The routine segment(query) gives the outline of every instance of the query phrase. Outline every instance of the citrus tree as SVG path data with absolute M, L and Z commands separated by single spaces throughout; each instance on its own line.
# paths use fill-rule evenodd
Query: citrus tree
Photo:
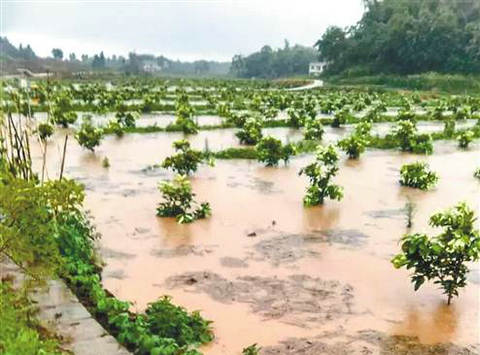
M 199 163 L 206 162 L 211 165 L 213 164 L 213 160 L 211 159 L 209 155 L 197 150 L 191 148 L 189 141 L 185 140 L 178 140 L 173 143 L 173 147 L 177 153 L 171 156 L 164 159 L 161 166 L 164 168 L 171 169 L 175 172 L 181 175 L 188 175 L 196 171 Z
M 253 117 L 249 117 L 245 122 L 241 130 L 236 133 L 236 135 L 239 139 L 241 144 L 253 145 L 258 143 L 262 137 L 262 123 L 260 119 Z
M 435 186 L 438 180 L 438 175 L 434 172 L 430 170 L 428 164 L 424 162 L 415 162 L 410 164 L 406 164 L 401 167 L 400 174 L 400 179 L 399 181 L 401 185 L 416 188 L 423 190 L 428 190 Z
M 190 183 L 185 175 L 177 175 L 173 181 L 164 181 L 159 184 L 159 189 L 162 194 L 163 200 L 157 208 L 157 215 L 163 217 L 175 217 L 179 223 L 190 223 L 195 220 L 208 217 L 211 213 L 210 203 L 206 202 L 199 204 L 194 201 L 195 194 L 192 192 L 192 188 Z
M 323 125 L 321 121 L 316 119 L 308 119 L 305 121 L 305 125 L 304 138 L 307 140 L 321 140 L 325 131 Z
M 459 147 L 464 149 L 468 148 L 469 144 L 473 141 L 474 135 L 473 131 L 469 130 L 463 132 L 458 136 L 457 140 L 458 138 Z
M 429 223 L 432 227 L 443 228 L 443 232 L 433 237 L 419 233 L 405 235 L 401 240 L 401 252 L 391 260 L 395 268 L 405 267 L 412 270 L 411 280 L 416 291 L 427 281 L 431 280 L 441 288 L 447 297 L 447 303 L 450 304 L 453 296 L 458 296 L 460 289 L 466 286 L 468 270 L 467 263 L 480 260 L 480 232 L 473 227 L 476 220 L 473 209 L 463 202 L 451 209 L 431 215 Z
M 256 150 L 258 154 L 258 161 L 263 162 L 268 166 L 276 166 L 280 160 L 284 160 L 285 164 L 287 164 L 290 158 L 290 156 L 295 154 L 295 148 L 290 144 L 282 145 L 281 141 L 271 136 L 267 136 L 262 138 L 256 146 Z
M 299 175 L 306 175 L 308 178 L 310 183 L 303 201 L 306 206 L 312 206 L 324 203 L 325 198 L 340 200 L 343 196 L 343 188 L 332 183 L 331 179 L 335 176 L 338 171 L 338 155 L 333 145 L 329 145 L 328 147 L 320 146 L 317 148 L 315 161 L 300 170 Z
M 102 139 L 104 134 L 102 129 L 97 128 L 93 125 L 92 120 L 90 115 L 85 115 L 79 130 L 75 133 L 75 138 L 80 145 L 93 152 L 96 146 L 100 145 Z

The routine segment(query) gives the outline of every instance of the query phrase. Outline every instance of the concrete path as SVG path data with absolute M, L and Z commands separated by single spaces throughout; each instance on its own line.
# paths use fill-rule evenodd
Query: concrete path
M 289 91 L 298 91 L 307 90 L 323 86 L 323 81 L 321 80 L 315 80 L 310 84 L 299 87 L 291 88 L 285 90 Z
M 32 291 L 29 296 L 33 301 L 37 303 L 39 310 L 37 317 L 42 325 L 51 330 L 63 338 L 66 342 L 61 346 L 71 351 L 76 355 L 128 355 L 131 353 L 120 345 L 115 338 L 108 333 L 91 315 L 78 299 L 65 284 L 62 280 L 50 280 L 46 286 Z M 9 275 L 15 276 L 15 281 L 14 285 L 19 286 L 26 276 L 13 264 L 7 264 L 2 262 L 0 265 L 0 278 Z

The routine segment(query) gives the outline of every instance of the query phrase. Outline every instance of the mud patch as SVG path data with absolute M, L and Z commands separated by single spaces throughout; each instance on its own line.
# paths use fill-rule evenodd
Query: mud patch
M 380 332 L 372 330 L 362 330 L 353 335 L 345 335 L 341 332 L 337 333 L 326 333 L 313 338 L 290 338 L 275 346 L 264 347 L 261 352 L 262 355 L 294 354 L 297 355 L 316 355 L 323 354 L 327 355 L 352 354 L 380 354 L 385 355 L 389 354 L 402 355 L 470 355 L 477 354 L 480 349 L 479 345 L 471 345 L 467 347 L 463 347 L 450 343 L 429 345 L 420 343 L 416 337 L 398 336 L 393 336 Z
M 242 187 L 246 188 L 265 194 L 279 193 L 283 191 L 274 187 L 274 182 L 263 180 L 256 177 L 252 177 L 248 182 L 244 182 L 232 181 L 227 183 L 227 186 L 235 188 L 236 187 Z M 232 176 L 233 177 L 228 177 L 233 180 L 237 178 Z
M 192 255 L 199 256 L 203 256 L 212 253 L 218 245 L 182 245 L 175 248 L 163 249 L 156 249 L 152 250 L 150 254 L 156 257 L 178 257 Z
M 285 279 L 273 277 L 246 276 L 230 281 L 215 273 L 205 271 L 203 272 L 190 272 L 179 275 L 172 276 L 166 279 L 165 286 L 171 289 L 180 288 L 186 291 L 206 293 L 216 301 L 224 303 L 232 303 L 236 302 L 249 304 L 252 312 L 260 315 L 266 320 L 276 319 L 285 323 L 307 328 L 317 326 L 325 322 L 352 314 L 353 290 L 352 286 L 335 281 L 324 280 L 306 275 L 292 275 Z
M 119 259 L 132 259 L 136 257 L 136 256 L 137 255 L 124 252 L 111 249 L 110 248 L 102 247 L 101 250 L 101 254 L 104 258 Z
M 373 210 L 365 212 L 365 215 L 375 219 L 402 219 L 406 218 L 406 214 L 407 212 L 405 208 L 401 208 L 399 209 L 391 209 Z
M 248 267 L 248 265 L 243 259 L 232 257 L 222 257 L 220 260 L 221 265 L 225 267 L 238 268 L 243 268 Z
M 320 257 L 320 252 L 311 249 L 313 245 L 321 243 L 334 244 L 340 244 L 347 247 L 359 247 L 365 244 L 368 236 L 357 230 L 346 230 L 337 229 L 333 230 L 321 231 L 306 235 L 298 234 L 284 235 L 263 240 L 253 246 L 258 255 L 252 258 L 257 261 L 262 261 L 266 260 L 275 265 L 285 264 L 294 262 L 305 257 Z

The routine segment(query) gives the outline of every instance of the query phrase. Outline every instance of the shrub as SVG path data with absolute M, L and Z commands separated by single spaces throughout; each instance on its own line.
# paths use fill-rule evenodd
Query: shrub
M 177 102 L 176 109 L 176 118 L 175 125 L 181 128 L 182 131 L 186 134 L 194 134 L 198 133 L 198 126 L 193 118 L 195 111 L 193 107 L 187 102 L 185 103 L 181 102 Z
M 394 137 L 396 138 L 402 151 L 410 151 L 412 146 L 412 141 L 417 131 L 416 124 L 408 120 L 405 121 L 399 121 L 393 133 Z
M 341 125 L 346 123 L 353 118 L 348 109 L 344 108 L 340 110 L 336 112 L 335 111 L 334 117 L 332 121 L 331 126 L 337 128 Z
M 103 137 L 103 130 L 99 128 L 94 127 L 92 123 L 91 116 L 86 114 L 83 118 L 83 121 L 79 129 L 75 135 L 75 138 L 79 144 L 89 150 L 94 151 L 96 146 L 100 145 L 101 141 Z
M 172 156 L 165 158 L 161 166 L 168 169 L 171 169 L 175 172 L 181 175 L 188 175 L 196 171 L 199 165 L 202 161 L 207 160 L 209 164 L 213 164 L 213 161 L 210 159 L 209 154 L 206 154 L 198 150 L 190 149 L 190 143 L 186 140 L 178 140 L 173 143 L 174 148 L 178 153 Z
M 321 121 L 316 119 L 307 119 L 305 123 L 304 139 L 309 140 L 321 140 L 325 131 L 323 125 Z
M 295 153 L 294 147 L 290 144 L 283 146 L 280 140 L 270 136 L 261 139 L 257 145 L 256 150 L 258 154 L 258 161 L 263 162 L 268 166 L 274 166 L 278 165 L 279 160 L 284 160 L 284 163 L 287 164 L 291 155 Z
M 468 148 L 469 144 L 473 141 L 474 135 L 473 131 L 469 130 L 463 132 L 458 136 L 457 140 L 458 138 L 459 147 L 464 149 Z
M 466 276 L 469 271 L 466 263 L 478 261 L 480 257 L 480 232 L 474 229 L 475 218 L 474 211 L 464 203 L 460 203 L 452 209 L 432 215 L 429 222 L 432 227 L 440 227 L 444 229 L 442 233 L 433 237 L 418 233 L 405 235 L 402 239 L 401 253 L 395 256 L 392 260 L 393 265 L 397 268 L 405 267 L 414 270 L 411 279 L 416 292 L 426 280 L 431 280 L 440 287 L 447 296 L 449 305 L 453 296 L 458 296 L 459 289 L 466 286 Z
M 37 130 L 39 137 L 42 141 L 46 141 L 47 139 L 53 135 L 54 129 L 54 128 L 50 123 L 46 122 L 44 123 L 40 123 L 37 128 Z
M 428 164 L 424 162 L 414 162 L 416 163 L 406 164 L 401 167 L 400 174 L 400 184 L 406 186 L 416 188 L 423 190 L 428 190 L 432 188 L 437 183 L 438 179 L 437 174 L 429 170 Z
M 145 311 L 146 315 L 146 321 L 150 332 L 164 338 L 170 338 L 175 339 L 178 345 L 182 346 L 195 343 L 204 344 L 213 340 L 213 334 L 210 325 L 212 322 L 202 318 L 198 312 L 194 312 L 190 315 L 183 307 L 172 305 L 170 297 L 166 296 L 152 303 L 150 303 Z
M 474 173 L 474 177 L 478 179 L 480 179 L 480 168 L 477 168 Z
M 136 121 L 139 116 L 139 112 L 118 111 L 115 116 L 116 118 L 117 123 L 123 128 L 132 128 L 136 127 Z
M 455 120 L 451 119 L 447 119 L 444 124 L 444 128 L 443 132 L 446 137 L 449 138 L 453 137 L 453 136 L 455 132 L 455 124 L 456 126 Z
M 301 127 L 307 119 L 307 114 L 303 109 L 299 109 L 295 108 L 291 108 L 287 109 L 287 113 L 289 117 L 289 118 L 288 122 L 290 126 L 297 128 Z
M 333 145 L 329 145 L 328 147 L 319 146 L 317 150 L 315 162 L 301 169 L 298 175 L 306 175 L 309 179 L 310 185 L 304 198 L 304 204 L 307 206 L 312 206 L 320 204 L 323 204 L 325 198 L 340 200 L 343 196 L 343 191 L 342 187 L 331 183 L 331 179 L 335 176 L 338 171 L 338 155 Z
M 202 203 L 199 205 L 193 200 L 195 195 L 192 191 L 191 184 L 184 175 L 177 175 L 172 182 L 165 181 L 159 184 L 159 189 L 162 194 L 164 201 L 160 203 L 157 209 L 157 215 L 163 217 L 175 217 L 179 223 L 189 223 L 194 221 L 194 220 L 208 217 L 212 213 L 208 203 Z
M 418 134 L 413 137 L 412 142 L 411 150 L 413 153 L 420 154 L 431 154 L 433 151 L 433 142 L 432 138 L 430 134 Z
M 242 355 L 259 355 L 260 353 L 261 347 L 259 347 L 256 343 L 247 347 L 242 350 Z
M 355 159 L 359 158 L 360 154 L 364 152 L 365 148 L 368 143 L 368 140 L 361 136 L 357 134 L 353 134 L 343 139 L 338 141 L 337 146 L 346 152 L 350 159 Z
M 252 117 L 249 117 L 245 122 L 244 126 L 240 131 L 235 134 L 239 139 L 241 144 L 252 145 L 257 144 L 262 137 L 262 123 L 260 119 Z

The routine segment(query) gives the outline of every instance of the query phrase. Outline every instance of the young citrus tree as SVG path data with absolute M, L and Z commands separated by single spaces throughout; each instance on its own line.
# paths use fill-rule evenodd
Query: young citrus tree
M 432 227 L 438 227 L 443 228 L 443 232 L 436 236 L 430 237 L 425 234 L 418 233 L 405 235 L 402 239 L 402 251 L 391 260 L 395 268 L 405 267 L 413 271 L 411 278 L 415 291 L 419 289 L 424 282 L 431 280 L 441 288 L 446 296 L 449 305 L 453 296 L 458 296 L 460 289 L 466 286 L 468 270 L 467 262 L 474 262 L 480 260 L 480 232 L 473 227 L 476 220 L 473 209 L 464 203 L 460 203 L 453 208 L 446 211 L 437 213 L 431 216 L 429 223 Z
M 309 179 L 310 185 L 304 198 L 304 204 L 307 206 L 312 206 L 324 203 L 325 198 L 340 200 L 343 196 L 343 188 L 332 183 L 331 179 L 335 176 L 338 171 L 338 155 L 333 145 L 327 146 L 329 147 L 319 146 L 316 153 L 316 158 L 314 162 L 305 167 L 300 170 L 299 175 L 306 175 Z
M 473 141 L 474 135 L 473 131 L 469 130 L 462 132 L 458 137 L 458 139 L 459 147 L 464 149 L 468 148 L 469 144 Z
M 187 100 L 187 102 L 179 100 L 176 105 L 176 118 L 175 125 L 179 126 L 185 134 L 194 134 L 198 133 L 198 126 L 194 119 L 195 110 L 194 109 Z
M 179 223 L 190 223 L 195 220 L 208 217 L 211 213 L 211 209 L 208 202 L 201 203 L 199 206 L 194 200 L 194 194 L 190 183 L 185 175 L 177 175 L 173 181 L 164 181 L 159 184 L 159 189 L 162 194 L 163 200 L 157 208 L 157 215 L 163 217 L 175 217 Z
M 186 140 L 178 140 L 173 143 L 173 146 L 177 153 L 177 154 L 168 157 L 163 161 L 161 166 L 164 168 L 171 169 L 175 172 L 181 175 L 188 175 L 196 171 L 198 167 L 198 165 L 204 161 L 211 165 L 213 164 L 213 160 L 206 154 L 198 150 L 195 150 L 190 147 L 190 143 Z
M 93 152 L 96 146 L 100 145 L 101 141 L 103 138 L 103 130 L 99 128 L 94 127 L 92 120 L 90 115 L 85 115 L 79 130 L 75 133 L 75 138 L 80 145 Z
M 241 144 L 253 145 L 258 143 L 262 137 L 262 123 L 260 119 L 253 117 L 249 117 L 245 122 L 242 129 L 235 134 L 239 139 Z
M 435 186 L 438 180 L 438 175 L 434 172 L 430 170 L 428 164 L 424 162 L 414 162 L 416 163 L 406 164 L 401 167 L 400 174 L 400 179 L 399 181 L 401 185 L 416 188 L 423 190 L 428 190 Z
M 358 159 L 361 154 L 365 151 L 365 148 L 368 142 L 367 139 L 357 134 L 353 134 L 343 139 L 339 140 L 337 144 L 340 149 L 344 150 L 350 159 Z
M 305 121 L 305 125 L 304 138 L 307 140 L 321 140 L 325 131 L 323 125 L 321 121 L 316 119 L 308 119 Z
M 258 161 L 263 162 L 268 166 L 276 166 L 280 160 L 284 160 L 285 164 L 287 164 L 290 158 L 290 156 L 295 154 L 295 148 L 290 144 L 283 146 L 281 141 L 271 136 L 268 136 L 261 139 L 259 143 L 256 146 L 256 150 L 258 154 Z

